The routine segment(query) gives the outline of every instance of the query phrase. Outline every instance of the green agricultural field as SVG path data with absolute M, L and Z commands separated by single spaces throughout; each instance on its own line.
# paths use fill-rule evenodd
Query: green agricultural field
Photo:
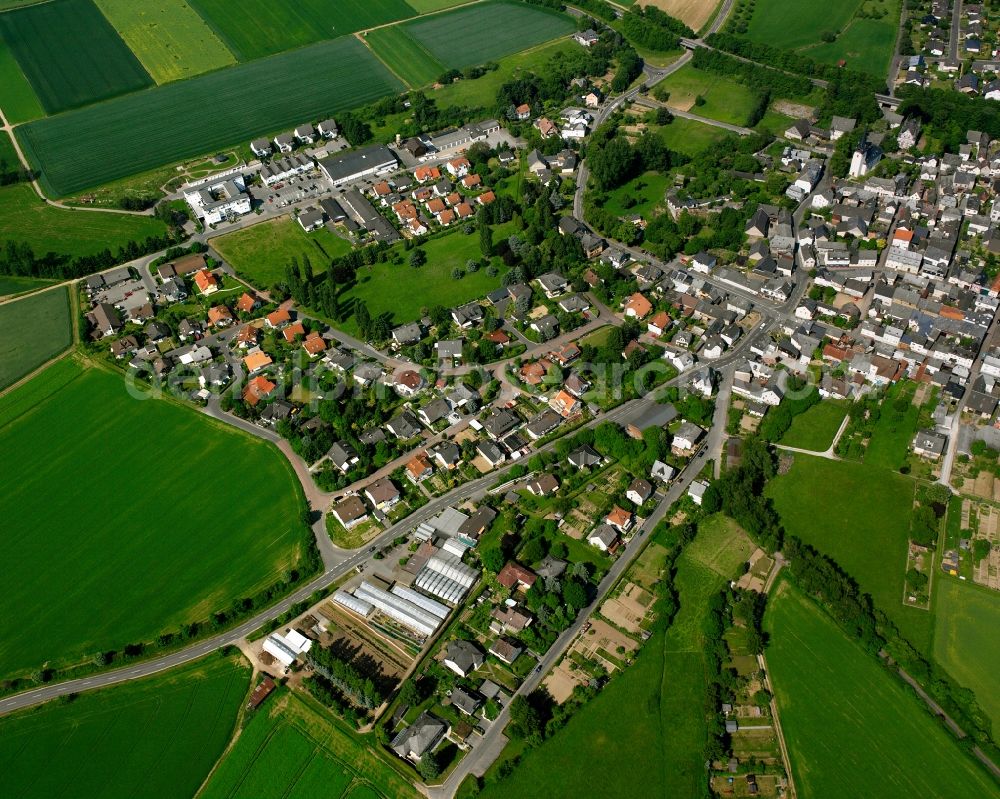
M 561 39 L 544 44 L 534 48 L 499 60 L 499 69 L 474 80 L 462 80 L 435 90 L 431 95 L 440 107 L 455 105 L 471 108 L 481 108 L 485 111 L 492 113 L 495 105 L 496 92 L 503 83 L 519 75 L 532 74 L 544 68 L 552 58 L 576 49 L 580 46 L 568 39 Z
M 310 799 L 317 796 L 333 799 L 362 796 L 359 791 L 368 790 L 372 799 L 416 799 L 419 795 L 406 779 L 377 754 L 378 744 L 368 736 L 363 739 L 330 719 L 329 713 L 315 712 L 313 702 L 279 688 L 252 718 L 231 750 L 227 752 L 208 782 L 198 794 L 198 799 L 237 799 L 243 797 L 258 799 Z
M 398 245 L 391 251 L 400 258 L 401 263 L 388 262 L 360 268 L 357 272 L 355 283 L 339 296 L 342 306 L 364 301 L 372 317 L 390 313 L 393 326 L 419 319 L 422 308 L 437 305 L 451 307 L 482 297 L 500 285 L 501 276 L 490 277 L 483 268 L 458 280 L 452 279 L 452 270 L 457 266 L 464 268 L 468 260 L 482 258 L 478 235 L 467 235 L 459 230 L 426 240 L 421 246 L 427 257 L 427 262 L 417 270 L 408 264 L 409 252 Z M 349 334 L 358 332 L 352 315 L 346 321 L 336 324 Z M 504 226 L 494 231 L 494 240 L 498 241 L 509 232 Z
M 106 248 L 116 249 L 132 241 L 140 241 L 148 237 L 166 233 L 166 225 L 156 217 L 94 212 L 85 210 L 74 211 L 49 205 L 38 198 L 31 186 L 21 183 L 0 188 L 0 239 L 27 243 L 39 255 L 51 252 L 68 256 L 92 255 Z
M 902 605 L 904 577 L 914 489 L 914 481 L 885 469 L 849 462 L 840 462 L 796 453 L 792 469 L 769 483 L 765 493 L 772 498 L 786 530 L 835 560 L 897 625 L 911 643 L 926 654 L 930 648 L 932 621 L 931 613 Z
M 99 796 L 109 799 L 155 796 L 164 799 L 188 799 L 193 796 L 227 745 L 248 690 L 250 670 L 243 659 L 214 655 L 157 676 L 82 695 L 71 703 L 53 702 L 0 719 L 0 767 L 4 774 L 4 794 L 22 799 L 46 799 L 57 796 Z
M 9 170 L 16 170 L 20 164 L 13 142 L 10 135 L 6 130 L 0 133 L 0 172 L 5 172 Z
M 460 5 L 465 5 L 472 0 L 407 0 L 407 4 L 419 14 L 427 14 Z
M 615 774 L 615 778 L 601 782 L 601 799 L 631 799 L 637 796 L 687 797 L 700 795 L 705 778 L 702 752 L 707 731 L 702 710 L 706 688 L 703 624 L 710 597 L 724 587 L 728 579 L 702 564 L 700 558 L 707 555 L 717 568 L 732 563 L 743 533 L 725 519 L 713 518 L 699 528 L 698 549 L 687 549 L 678 560 L 676 582 L 681 607 L 667 633 L 658 630 L 643 645 L 634 663 L 574 715 L 565 726 L 540 746 L 526 752 L 510 777 L 487 786 L 480 795 L 485 799 L 514 796 L 593 796 L 595 774 Z M 642 763 L 642 768 L 622 768 L 623 763 Z M 715 560 L 715 548 L 730 554 Z
M 574 24 L 568 16 L 542 7 L 492 1 L 418 19 L 403 25 L 407 33 L 447 67 L 459 69 L 497 59 L 570 33 L 574 30 Z
M 276 3 L 269 0 L 249 0 L 236 4 L 222 0 L 190 0 L 191 4 L 239 58 L 245 61 L 285 51 L 322 40 L 330 39 L 371 27 L 414 16 L 414 10 L 402 0 L 300 0 L 294 3 Z
M 821 452 L 829 448 L 847 412 L 845 403 L 834 400 L 823 400 L 794 418 L 792 424 L 780 441 L 783 445 Z
M 9 123 L 16 124 L 44 116 L 44 111 L 38 98 L 13 54 L 0 37 L 0 109 Z
M 17 301 L 0 305 L 0 390 L 5 389 L 67 348 L 72 342 L 72 324 L 68 290 L 63 287 L 27 296 Z
M 294 256 L 302 265 L 304 258 L 308 257 L 316 274 L 323 272 L 331 260 L 350 251 L 351 245 L 325 228 L 307 234 L 297 222 L 285 216 L 212 239 L 211 246 L 231 265 L 255 287 L 266 290 L 276 283 L 284 281 L 286 268 Z
M 1000 730 L 1000 695 L 997 691 L 995 665 L 1000 661 L 1000 637 L 996 634 L 1000 627 L 1000 593 L 942 576 L 938 572 L 934 577 L 933 595 L 935 599 L 934 658 L 960 684 L 973 690 L 981 706 L 992 721 L 995 736 Z
M 799 794 L 813 799 L 867 796 L 883 799 L 910 799 L 914 797 L 999 797 L 1000 790 L 987 773 L 973 761 L 905 685 L 847 637 L 819 607 L 783 582 L 769 600 L 764 624 L 771 635 L 766 657 Z
M 443 64 L 426 50 L 424 46 L 407 34 L 405 27 L 396 25 L 377 29 L 369 32 L 365 36 L 366 42 L 376 55 L 398 76 L 412 88 L 416 88 L 434 83 L 446 70 Z
M 118 649 L 129 642 L 150 641 L 161 632 L 177 632 L 182 624 L 208 618 L 209 614 L 278 581 L 286 570 L 303 564 L 309 533 L 300 522 L 301 490 L 286 459 L 270 445 L 169 400 L 132 398 L 121 374 L 75 366 L 75 379 L 69 380 L 63 360 L 51 381 L 46 372 L 10 393 L 0 407 L 0 451 L 18 463 L 18 480 L 0 495 L 0 515 L 6 519 L 3 542 L 10 556 L 0 561 L 0 578 L 7 588 L 0 596 L 0 677 L 23 673 L 46 661 L 55 666 L 88 660 L 97 650 Z
M 0 14 L 0 35 L 16 59 L 46 111 L 50 114 L 141 89 L 152 84 L 150 76 L 91 0 L 53 0 Z
M 140 4 L 130 0 L 94 0 L 156 82 L 160 84 L 189 77 L 236 63 L 236 59 L 202 18 L 183 0 L 144 0 Z
M 657 129 L 657 133 L 665 143 L 669 149 L 693 156 L 719 144 L 731 134 L 722 129 L 691 120 L 675 117 L 670 123 Z
M 167 163 L 215 151 L 237 142 L 244 142 L 257 135 L 354 108 L 403 89 L 402 84 L 354 37 L 346 37 L 214 72 L 24 125 L 16 131 L 53 194 L 67 195 Z
M 820 42 L 823 32 L 839 32 L 845 27 L 866 0 L 846 0 L 836 3 L 826 3 L 819 0 L 763 0 L 756 5 L 749 24 L 747 37 L 754 41 L 794 49 Z
M 21 293 L 35 290 L 50 285 L 53 281 L 45 279 L 0 275 L 0 297 L 5 297 Z
M 686 65 L 662 81 L 659 85 L 669 92 L 668 106 L 700 116 L 735 125 L 745 125 L 755 104 L 753 92 L 747 87 L 733 80 L 698 70 L 690 65 Z M 705 102 L 701 105 L 696 105 L 696 99 L 699 95 Z

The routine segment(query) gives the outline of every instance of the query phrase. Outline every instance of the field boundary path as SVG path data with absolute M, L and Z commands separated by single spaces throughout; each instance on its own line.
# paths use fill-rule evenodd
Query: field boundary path
M 889 666 L 894 666 L 899 675 L 917 694 L 926 704 L 931 711 L 938 717 L 942 719 L 955 736 L 960 740 L 968 737 L 964 730 L 958 724 L 933 698 L 928 695 L 919 682 L 910 675 L 891 658 L 885 651 L 879 653 Z M 979 746 L 973 746 L 972 751 L 975 756 L 991 773 L 996 779 L 1000 780 L 1000 769 Z

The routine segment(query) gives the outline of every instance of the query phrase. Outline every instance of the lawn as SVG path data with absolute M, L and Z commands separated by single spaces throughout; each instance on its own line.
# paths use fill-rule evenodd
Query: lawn
M 403 24 L 405 31 L 446 67 L 459 69 L 497 59 L 573 32 L 575 25 L 569 16 L 542 7 L 491 1 L 419 19 Z
M 427 255 L 427 263 L 415 270 L 406 262 L 410 254 L 398 244 L 391 253 L 400 259 L 401 263 L 388 262 L 359 268 L 355 282 L 340 295 L 341 304 L 366 303 L 372 318 L 388 313 L 393 326 L 419 319 L 423 308 L 439 305 L 451 307 L 482 297 L 500 285 L 501 275 L 490 277 L 483 268 L 456 281 L 451 274 L 456 265 L 464 269 L 468 259 L 481 259 L 478 235 L 467 235 L 458 229 L 447 234 L 426 240 L 421 247 Z M 337 325 L 349 333 L 357 333 L 352 314 L 349 319 Z M 502 226 L 494 231 L 494 241 L 498 241 L 511 231 Z
M 822 400 L 794 418 L 790 427 L 779 443 L 784 445 L 821 452 L 827 450 L 832 444 L 839 427 L 847 413 L 845 403 L 834 400 Z
M 40 200 L 30 185 L 22 183 L 0 188 L 0 241 L 7 240 L 28 243 L 38 256 L 50 252 L 73 257 L 91 255 L 108 248 L 114 251 L 130 241 L 140 241 L 148 237 L 166 233 L 166 225 L 156 217 L 96 212 L 84 210 L 75 211 L 49 205 Z
M 934 575 L 935 615 L 934 658 L 955 679 L 962 685 L 973 690 L 980 704 L 992 722 L 995 735 L 1000 730 L 1000 698 L 996 683 L 996 664 L 1000 662 L 1000 636 L 996 635 L 1000 627 L 1000 593 L 942 576 L 938 572 Z
M 63 287 L 34 294 L 0 306 L 0 390 L 3 390 L 70 346 L 72 342 L 72 328 L 68 290 Z
M 316 712 L 313 702 L 280 688 L 251 719 L 232 749 L 227 752 L 209 781 L 198 794 L 198 799 L 249 797 L 256 799 L 309 799 L 318 796 L 334 799 L 343 796 L 358 796 L 357 791 L 368 789 L 372 798 L 416 799 L 419 795 L 409 783 L 377 754 L 378 746 L 370 735 L 363 738 L 342 728 L 325 712 Z
M 669 149 L 691 156 L 696 155 L 718 144 L 732 134 L 722 129 L 691 120 L 675 117 L 669 124 L 658 128 L 657 132 Z
M 919 417 L 919 408 L 911 402 L 916 388 L 913 383 L 897 383 L 888 390 L 880 409 L 880 415 L 865 452 L 864 459 L 866 464 L 897 470 L 905 463 L 908 457 L 910 445 L 915 435 Z
M 156 82 L 160 84 L 189 77 L 236 63 L 236 59 L 212 30 L 185 0 L 145 0 L 141 4 L 130 0 L 94 0 Z
M 191 4 L 237 56 L 244 61 L 282 52 L 326 39 L 330 39 L 374 26 L 414 16 L 414 10 L 402 0 L 300 0 L 294 3 L 276 3 L 271 0 L 245 0 L 237 4 L 222 0 L 190 0 Z
M 763 0 L 756 5 L 750 21 L 747 36 L 751 40 L 770 45 L 777 45 L 790 50 L 819 42 L 822 32 L 839 32 L 845 27 L 866 0 L 846 0 L 836 3 L 821 2 L 817 0 Z
M 444 65 L 416 40 L 408 35 L 404 27 L 396 25 L 377 29 L 369 32 L 365 36 L 366 42 L 373 51 L 392 71 L 412 88 L 431 84 L 446 71 Z
M 791 766 L 799 794 L 814 799 L 827 797 L 868 796 L 884 799 L 919 797 L 1000 797 L 996 783 L 966 754 L 901 681 L 853 642 L 816 605 L 784 582 L 768 603 L 765 625 L 771 637 L 767 655 L 771 681 L 776 693 L 782 727 L 790 750 Z
M 331 116 L 401 90 L 403 85 L 354 37 L 341 38 L 155 88 L 21 126 L 16 131 L 53 194 L 66 195 L 171 162 L 219 150 L 226 146 L 306 121 Z
M 746 123 L 755 104 L 754 93 L 747 87 L 733 80 L 698 70 L 690 65 L 686 65 L 662 81 L 659 85 L 669 92 L 668 106 L 704 117 L 739 126 Z M 696 97 L 704 98 L 704 104 L 696 105 Z
M 52 0 L 0 14 L 0 35 L 13 54 L 46 111 L 51 114 L 143 88 L 152 84 L 150 76 L 91 0 Z
M 656 207 L 665 205 L 665 193 L 672 180 L 669 175 L 653 172 L 645 172 L 608 193 L 604 209 L 618 217 L 637 214 L 649 220 Z
M 0 498 L 0 517 L 7 519 L 2 543 L 9 556 L 0 561 L 0 678 L 22 673 L 46 661 L 54 666 L 84 661 L 99 650 L 118 649 L 131 642 L 150 641 L 160 632 L 176 632 L 183 623 L 202 620 L 282 578 L 283 571 L 301 564 L 310 533 L 299 520 L 304 504 L 289 463 L 272 446 L 169 400 L 132 398 L 121 375 L 61 361 L 51 379 L 47 371 L 5 397 L 0 409 L 0 451 L 18 465 L 18 481 L 7 484 Z
M 716 517 L 699 527 L 698 548 L 686 550 L 678 560 L 675 582 L 681 606 L 668 632 L 658 630 L 643 645 L 633 665 L 612 680 L 602 692 L 573 715 L 568 724 L 540 746 L 526 753 L 510 778 L 490 785 L 480 795 L 485 799 L 513 796 L 600 796 L 604 799 L 630 799 L 637 796 L 690 797 L 701 795 L 705 774 L 702 752 L 707 732 L 703 712 L 706 688 L 703 625 L 710 598 L 725 586 L 727 579 L 698 560 L 708 555 L 717 567 L 732 563 L 742 532 L 726 520 Z M 594 789 L 594 774 L 615 775 L 601 782 L 599 794 Z M 731 554 L 716 561 L 712 552 L 719 548 Z M 623 763 L 642 764 L 636 768 L 622 768 Z
M 308 257 L 315 273 L 324 272 L 331 259 L 350 252 L 351 245 L 324 227 L 308 234 L 289 215 L 257 224 L 247 228 L 212 239 L 210 244 L 228 263 L 257 288 L 267 290 L 276 283 L 285 281 L 285 270 L 293 258 L 297 258 L 300 264 Z
M 910 642 L 929 655 L 932 621 L 931 613 L 902 605 L 903 585 L 914 488 L 913 481 L 888 470 L 855 463 L 835 461 L 796 453 L 792 470 L 769 483 L 766 492 L 772 498 L 786 530 L 835 560 L 897 625 Z
M 38 98 L 13 54 L 0 36 L 0 108 L 9 123 L 16 124 L 44 116 L 44 111 Z
M 248 689 L 250 670 L 240 658 L 211 656 L 156 676 L 81 695 L 71 703 L 53 702 L 0 719 L 0 769 L 4 774 L 4 794 L 22 799 L 46 799 L 57 796 L 98 796 L 108 799 L 154 796 L 164 799 L 187 799 L 193 795 L 227 745 Z

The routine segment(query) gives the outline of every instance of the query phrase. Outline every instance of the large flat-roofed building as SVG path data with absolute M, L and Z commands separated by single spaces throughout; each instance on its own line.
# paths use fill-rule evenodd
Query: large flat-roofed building
M 357 150 L 341 155 L 326 157 L 319 162 L 319 166 L 336 187 L 368 176 L 373 175 L 393 169 L 398 165 L 398 161 L 394 153 L 385 145 L 379 144 Z
M 203 219 L 205 224 L 216 224 L 229 217 L 251 213 L 251 199 L 245 191 L 245 183 L 242 175 L 237 174 L 209 185 L 187 190 L 184 195 L 195 214 Z

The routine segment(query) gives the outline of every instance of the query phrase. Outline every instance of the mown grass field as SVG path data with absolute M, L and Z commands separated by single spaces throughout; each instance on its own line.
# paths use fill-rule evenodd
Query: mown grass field
M 28 296 L 17 301 L 0 305 L 0 390 L 3 390 L 67 348 L 72 342 L 72 323 L 70 315 L 69 295 L 67 289 L 61 288 Z
M 996 683 L 996 664 L 1000 662 L 1000 636 L 996 635 L 1000 627 L 1000 593 L 942 576 L 938 572 L 934 577 L 935 614 L 934 657 L 959 684 L 973 690 L 981 706 L 992 721 L 994 734 L 1000 731 L 1000 697 Z
M 109 799 L 155 796 L 164 799 L 190 799 L 227 745 L 248 689 L 250 669 L 240 658 L 212 656 L 149 678 L 82 695 L 71 703 L 53 702 L 0 719 L 0 767 L 4 774 L 4 794 L 21 799 L 47 799 L 57 796 L 100 796 Z
M 0 597 L 0 678 L 22 673 L 47 661 L 53 665 L 82 662 L 99 650 L 118 649 L 129 642 L 150 641 L 160 632 L 177 632 L 181 624 L 201 620 L 281 578 L 283 571 L 301 562 L 309 535 L 299 520 L 304 503 L 288 462 L 271 446 L 168 400 L 131 398 L 121 375 L 83 367 L 64 359 L 50 378 L 47 371 L 7 395 L 0 407 L 0 451 L 18 465 L 18 480 L 0 495 L 0 512 L 6 520 L 3 541 L 8 556 L 0 561 L 0 576 L 6 588 Z
M 781 440 L 780 444 L 821 452 L 829 448 L 847 412 L 845 403 L 834 400 L 823 400 L 794 418 L 792 424 Z
M 43 173 L 43 181 L 54 194 L 67 195 L 170 162 L 212 152 L 235 142 L 243 143 L 256 135 L 335 114 L 401 90 L 403 85 L 355 38 L 345 37 L 123 97 L 18 127 L 17 135 Z
M 412 88 L 428 85 L 432 83 L 446 71 L 444 65 L 422 45 L 408 34 L 403 26 L 390 26 L 371 31 L 366 34 L 366 41 L 375 54 L 398 76 Z
M 69 210 L 49 205 L 40 200 L 30 185 L 21 183 L 0 188 L 0 241 L 9 240 L 27 243 L 39 256 L 49 252 L 70 256 L 92 255 L 106 248 L 114 250 L 132 240 L 140 240 L 167 232 L 165 224 L 154 217 Z
M 848 68 L 864 72 L 881 77 L 886 77 L 895 46 L 899 16 L 899 5 L 891 0 L 884 4 L 890 11 L 887 17 L 880 19 L 854 19 L 834 43 L 823 43 L 804 50 L 804 54 L 821 62 L 836 64 L 843 58 Z
M 500 2 L 479 4 L 415 20 L 404 24 L 405 31 L 446 67 L 458 69 L 496 59 L 571 33 L 575 27 L 570 17 L 541 7 Z
M 330 719 L 329 714 L 316 712 L 311 702 L 280 688 L 251 719 L 233 748 L 227 753 L 197 799 L 235 799 L 240 796 L 258 799 L 311 799 L 318 796 L 333 798 L 367 796 L 389 799 L 414 799 L 420 795 L 406 780 L 374 752 L 377 745 L 369 736 L 363 738 L 342 728 Z
M 213 31 L 185 0 L 144 0 L 140 4 L 129 0 L 94 0 L 156 82 L 160 84 L 189 77 L 236 63 L 236 59 Z
M 731 134 L 722 129 L 691 120 L 675 117 L 669 124 L 658 128 L 657 133 L 669 149 L 691 156 L 696 155 L 718 144 Z
M 792 0 L 768 0 L 757 5 L 751 17 L 746 36 L 752 40 L 771 45 L 796 50 L 823 63 L 836 64 L 843 59 L 849 68 L 884 77 L 894 50 L 901 7 L 897 0 L 846 0 L 841 3 L 827 4 L 814 0 L 799 3 Z M 860 10 L 866 13 L 884 12 L 880 18 L 856 16 Z M 824 42 L 822 36 L 827 33 L 837 34 L 834 42 Z
M 914 485 L 913 481 L 885 469 L 854 463 L 834 461 L 797 453 L 791 471 L 770 481 L 765 493 L 772 498 L 786 530 L 835 560 L 900 628 L 909 641 L 920 650 L 929 654 L 932 623 L 931 613 L 902 605 L 907 543 L 910 530 Z
M 13 54 L 0 36 L 0 108 L 9 123 L 16 124 L 44 116 L 45 113 L 38 98 Z
M 222 0 L 191 0 L 192 5 L 241 60 L 249 60 L 337 37 L 370 27 L 415 16 L 414 10 L 403 0 L 299 0 L 293 3 L 275 3 L 270 0 L 249 0 L 236 4 Z
M 632 799 L 637 796 L 686 797 L 700 795 L 705 776 L 702 754 L 707 729 L 702 711 L 706 688 L 703 624 L 710 597 L 722 589 L 728 579 L 712 569 L 733 566 L 743 533 L 726 519 L 714 517 L 699 527 L 696 550 L 689 547 L 677 561 L 676 585 L 681 607 L 668 631 L 657 630 L 642 646 L 634 663 L 574 715 L 566 725 L 542 745 L 527 752 L 509 778 L 487 786 L 481 795 L 485 799 L 514 796 L 551 797 L 600 796 L 604 799 Z M 601 779 L 599 788 L 595 787 L 594 774 L 613 775 Z
M 866 0 L 846 0 L 836 3 L 825 3 L 820 0 L 766 0 L 756 5 L 748 27 L 747 37 L 754 41 L 789 49 L 793 49 L 820 42 L 823 32 L 838 32 L 844 28 Z
M 707 118 L 735 125 L 744 126 L 755 103 L 753 95 L 750 89 L 736 81 L 698 70 L 691 65 L 687 65 L 670 75 L 659 84 L 670 94 L 667 104 L 671 107 Z M 696 99 L 699 95 L 705 102 L 701 105 L 695 105 Z
M 305 257 L 309 258 L 315 274 L 319 274 L 325 271 L 331 259 L 345 254 L 350 251 L 351 245 L 324 228 L 307 234 L 296 221 L 285 216 L 212 239 L 211 246 L 231 265 L 257 288 L 268 289 L 276 283 L 284 281 L 286 267 L 294 256 L 302 265 Z
M 53 0 L 0 14 L 0 34 L 16 59 L 46 111 L 51 114 L 143 88 L 152 84 L 151 78 L 92 0 Z
M 402 263 L 396 264 L 389 262 L 361 268 L 356 272 L 356 282 L 340 295 L 341 305 L 352 305 L 358 302 L 365 302 L 372 317 L 388 313 L 394 326 L 419 319 L 422 308 L 437 305 L 451 307 L 482 297 L 500 285 L 501 273 L 491 278 L 483 268 L 458 280 L 452 279 L 452 270 L 457 266 L 464 268 L 469 259 L 482 259 L 478 235 L 466 235 L 458 229 L 451 233 L 426 240 L 421 247 L 427 255 L 427 262 L 416 270 L 408 264 L 409 253 L 399 245 L 392 251 L 401 255 Z M 358 332 L 352 315 L 336 326 L 351 334 Z M 505 225 L 494 230 L 494 240 L 498 241 L 511 232 Z
M 791 766 L 799 794 L 814 799 L 868 795 L 882 799 L 909 799 L 913 797 L 1000 797 L 996 783 L 967 755 L 902 682 L 856 645 L 813 603 L 786 583 L 781 583 L 768 602 L 765 625 L 771 635 L 767 656 L 771 681 L 775 691 L 785 738 L 790 751 Z

